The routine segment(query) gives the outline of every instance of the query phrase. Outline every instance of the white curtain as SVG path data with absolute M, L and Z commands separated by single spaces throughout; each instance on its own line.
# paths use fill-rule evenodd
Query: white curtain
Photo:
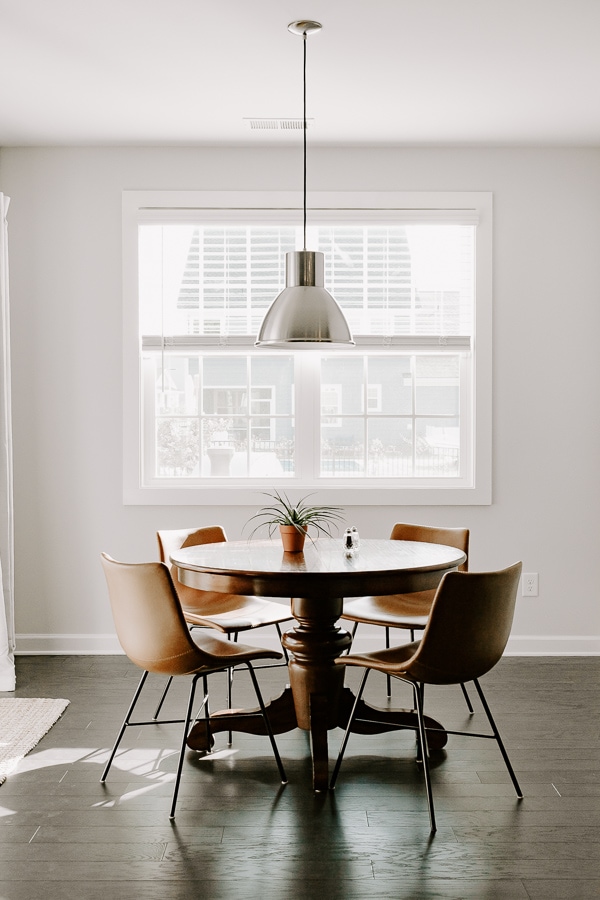
M 0 579 L 2 587 L 2 601 L 0 605 L 0 691 L 15 691 L 15 679 L 14 652 L 15 648 L 14 621 L 14 567 L 12 452 L 10 354 L 10 338 L 7 217 L 9 198 L 0 192 Z

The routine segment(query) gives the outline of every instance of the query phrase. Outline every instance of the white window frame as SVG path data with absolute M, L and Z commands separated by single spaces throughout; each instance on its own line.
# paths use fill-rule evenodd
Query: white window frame
M 350 484 L 328 482 L 298 486 L 284 480 L 277 486 L 294 495 L 307 489 L 319 491 L 319 502 L 343 505 L 485 505 L 492 501 L 492 192 L 309 192 L 307 199 L 309 217 L 329 214 L 329 221 L 344 221 L 344 210 L 361 210 L 361 221 L 417 222 L 422 221 L 477 222 L 475 249 L 475 334 L 471 344 L 473 359 L 472 396 L 461 396 L 461 408 L 469 410 L 473 437 L 474 458 L 468 461 L 470 483 L 435 485 L 379 485 L 372 478 Z M 138 324 L 138 227 L 141 222 L 156 221 L 158 212 L 162 222 L 192 220 L 199 210 L 212 211 L 224 221 L 242 220 L 244 210 L 277 211 L 277 222 L 297 224 L 303 207 L 301 192 L 123 191 L 123 319 L 124 325 L 123 358 L 124 393 L 123 408 L 123 503 L 139 505 L 256 505 L 260 483 L 223 480 L 198 486 L 142 485 L 142 394 Z M 418 338 L 388 338 L 385 345 L 404 350 L 418 349 Z M 297 415 L 308 401 L 298 384 Z M 368 353 L 374 342 L 357 341 L 357 350 Z M 223 353 L 235 349 L 235 338 L 224 340 Z M 237 345 L 237 353 L 244 353 L 243 346 Z

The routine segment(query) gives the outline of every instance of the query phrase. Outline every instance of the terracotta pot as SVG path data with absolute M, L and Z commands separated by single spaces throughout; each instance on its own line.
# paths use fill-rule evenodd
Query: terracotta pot
M 280 525 L 279 528 L 284 551 L 285 552 L 298 553 L 303 551 L 306 534 L 306 529 L 302 532 L 297 530 L 295 526 L 291 525 Z

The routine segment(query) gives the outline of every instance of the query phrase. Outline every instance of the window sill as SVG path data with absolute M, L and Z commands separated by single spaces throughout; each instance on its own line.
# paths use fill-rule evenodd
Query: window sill
M 224 481 L 207 487 L 150 487 L 125 490 L 123 499 L 124 505 L 221 506 L 255 506 L 260 500 L 261 492 L 275 487 L 288 493 L 292 499 L 311 493 L 318 493 L 320 503 L 347 506 L 404 506 L 491 505 L 491 486 L 467 487 L 463 485 L 438 487 L 414 487 L 392 488 L 369 484 L 359 485 L 318 485 L 294 486 L 288 483 L 245 486 Z

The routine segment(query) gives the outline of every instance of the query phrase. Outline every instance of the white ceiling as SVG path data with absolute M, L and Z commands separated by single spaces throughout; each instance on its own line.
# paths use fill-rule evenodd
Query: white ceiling
M 280 143 L 301 140 L 299 133 L 249 132 L 244 117 L 300 117 L 302 113 L 302 39 L 287 31 L 288 22 L 307 17 L 321 21 L 324 30 L 308 39 L 308 115 L 316 121 L 308 133 L 311 144 L 468 145 L 600 145 L 600 0 L 210 0 L 0 0 L 0 147 L 31 145 L 167 145 Z

